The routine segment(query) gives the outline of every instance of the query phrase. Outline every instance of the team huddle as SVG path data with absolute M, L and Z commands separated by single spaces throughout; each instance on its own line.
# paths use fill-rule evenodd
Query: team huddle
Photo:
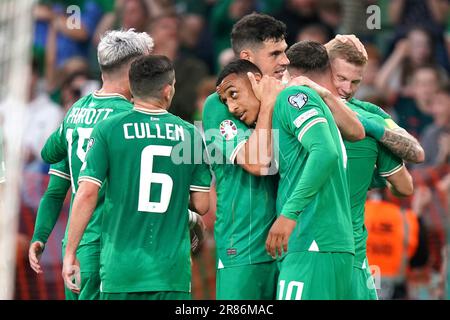
M 210 184 L 215 180 L 217 200 L 214 234 L 216 245 L 216 299 L 276 300 L 339 299 L 377 299 L 376 289 L 371 276 L 366 254 L 367 231 L 364 225 L 364 207 L 368 190 L 379 180 L 384 181 L 395 196 L 407 196 L 413 193 L 413 182 L 403 162 L 420 162 L 424 160 L 423 150 L 417 141 L 399 126 L 378 106 L 353 98 L 363 75 L 367 57 L 364 47 L 355 36 L 338 36 L 324 46 L 313 41 L 301 41 L 288 48 L 285 39 L 287 26 L 270 16 L 254 13 L 241 18 L 233 27 L 231 41 L 236 59 L 225 66 L 218 76 L 216 92 L 210 95 L 204 103 L 202 130 L 167 111 L 175 94 L 176 76 L 172 62 L 165 56 L 152 55 L 153 41 L 149 35 L 131 30 L 106 32 L 98 47 L 98 60 L 102 74 L 102 88 L 76 102 L 67 113 L 59 129 L 50 136 L 41 153 L 43 159 L 51 164 L 49 185 L 41 201 L 29 253 L 30 264 L 37 273 L 42 272 L 39 260 L 49 236 L 58 218 L 67 191 L 72 188 L 71 211 L 63 243 L 63 275 L 67 299 L 191 299 L 191 248 L 190 229 L 201 224 L 201 215 L 208 213 Z

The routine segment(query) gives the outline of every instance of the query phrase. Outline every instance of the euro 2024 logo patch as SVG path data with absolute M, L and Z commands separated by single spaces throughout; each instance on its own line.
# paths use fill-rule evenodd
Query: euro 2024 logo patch
M 226 139 L 224 140 L 229 140 L 233 138 L 237 135 L 237 128 L 235 124 L 232 120 L 225 120 L 220 123 L 220 131 L 221 135 Z
M 94 144 L 95 140 L 94 138 L 90 138 L 87 145 L 87 149 L 86 152 L 87 152 L 91 149 Z
M 300 109 L 306 104 L 308 100 L 308 96 L 306 94 L 302 93 L 297 93 L 299 94 L 289 96 L 288 99 L 289 104 L 298 109 Z

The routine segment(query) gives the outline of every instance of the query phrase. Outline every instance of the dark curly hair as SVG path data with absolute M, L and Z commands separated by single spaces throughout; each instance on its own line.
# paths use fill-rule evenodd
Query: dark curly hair
M 241 18 L 233 27 L 231 34 L 231 42 L 234 53 L 237 55 L 245 48 L 252 47 L 252 48 L 261 46 L 264 41 L 269 40 L 281 41 L 285 39 L 286 35 L 286 25 L 282 22 L 266 14 L 252 13 Z

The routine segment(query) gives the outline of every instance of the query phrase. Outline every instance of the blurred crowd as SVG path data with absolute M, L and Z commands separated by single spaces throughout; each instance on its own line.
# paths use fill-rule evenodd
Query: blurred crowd
M 388 274 L 382 274 L 381 298 L 416 299 L 442 299 L 450 296 L 446 287 L 448 274 L 446 266 L 449 259 L 450 227 L 449 219 L 450 159 L 450 93 L 448 84 L 450 71 L 450 0 L 163 0 L 39 0 L 34 9 L 34 22 L 32 80 L 27 91 L 28 104 L 27 134 L 25 138 L 26 160 L 21 195 L 22 208 L 21 237 L 23 248 L 19 247 L 19 257 L 26 254 L 39 201 L 46 188 L 48 167 L 40 157 L 40 150 L 49 134 L 56 129 L 68 108 L 81 97 L 100 87 L 101 81 L 96 54 L 96 49 L 102 34 L 109 29 L 134 29 L 148 32 L 155 41 L 154 53 L 166 55 L 174 61 L 176 76 L 176 93 L 170 111 L 191 123 L 201 119 L 203 102 L 215 89 L 216 74 L 234 57 L 230 45 L 230 34 L 233 24 L 246 14 L 256 11 L 269 14 L 284 22 L 288 29 L 287 41 L 289 45 L 301 40 L 313 40 L 324 44 L 338 34 L 355 34 L 364 42 L 370 59 L 362 83 L 356 97 L 379 105 L 392 115 L 395 121 L 418 139 L 426 151 L 426 162 L 410 167 L 415 179 L 415 195 L 410 199 L 396 200 L 384 192 L 372 192 L 369 203 L 380 210 L 392 210 L 391 221 L 376 221 L 381 215 L 369 215 L 374 235 L 391 222 L 393 232 L 400 230 L 398 259 L 402 262 Z M 213 238 L 214 210 L 205 217 L 209 234 L 203 249 L 194 259 L 193 297 L 199 299 L 214 298 L 214 242 Z M 44 289 L 42 281 L 34 283 L 35 274 L 19 277 L 23 270 L 18 273 L 16 297 L 27 298 L 25 291 L 33 287 Z M 369 244 L 369 259 L 377 260 L 377 254 L 384 253 L 386 259 L 397 259 L 392 253 L 393 249 L 379 250 Z M 370 14 L 365 10 L 372 5 L 377 5 L 379 16 L 375 29 L 366 24 Z M 62 219 L 53 238 L 58 247 L 65 225 Z M 46 258 L 48 265 L 59 264 L 60 250 L 55 248 L 55 255 Z M 58 283 L 60 270 L 56 267 L 57 277 L 46 276 L 49 282 Z M 77 27 L 77 14 L 81 20 Z M 375 206 L 385 203 L 385 208 Z

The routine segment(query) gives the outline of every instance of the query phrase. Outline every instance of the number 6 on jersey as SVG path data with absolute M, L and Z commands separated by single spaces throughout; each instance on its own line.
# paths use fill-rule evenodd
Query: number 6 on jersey
M 153 160 L 155 156 L 171 156 L 172 147 L 168 146 L 159 146 L 151 145 L 144 148 L 141 154 L 141 160 L 139 192 L 139 196 L 138 211 L 157 213 L 164 213 L 167 211 L 171 197 L 173 182 L 172 178 L 166 174 L 153 172 Z M 157 183 L 162 185 L 161 190 L 160 202 L 150 202 L 151 183 Z

